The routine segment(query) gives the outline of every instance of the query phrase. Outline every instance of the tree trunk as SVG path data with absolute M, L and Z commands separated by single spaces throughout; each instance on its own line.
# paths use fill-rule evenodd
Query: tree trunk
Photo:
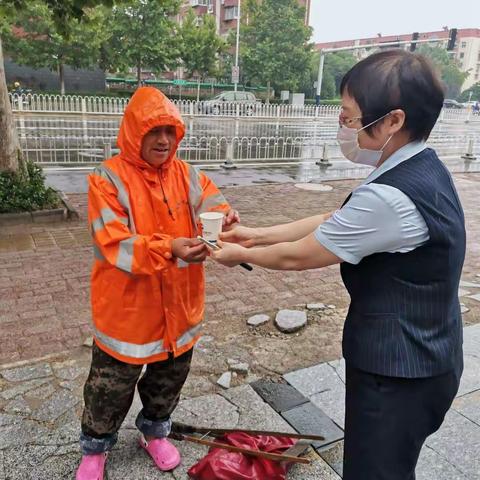
M 137 88 L 141 87 L 142 82 L 141 75 L 141 64 L 140 61 L 137 65 Z
M 269 104 L 270 102 L 270 81 L 267 81 L 267 98 L 266 103 Z
M 65 95 L 65 80 L 64 69 L 64 65 L 62 61 L 61 60 L 58 66 L 58 70 L 60 83 L 60 91 L 61 95 Z
M 21 151 L 16 131 L 10 102 L 6 82 L 4 67 L 1 38 L 0 39 L 0 171 L 10 170 L 17 171 L 21 160 Z

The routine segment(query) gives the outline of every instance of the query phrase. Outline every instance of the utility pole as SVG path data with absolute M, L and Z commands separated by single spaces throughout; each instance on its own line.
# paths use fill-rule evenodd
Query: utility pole
M 234 91 L 236 92 L 238 88 L 239 76 L 239 46 L 240 32 L 241 10 L 241 0 L 238 0 L 237 18 L 236 33 L 236 43 L 235 58 L 235 62 L 234 71 L 232 71 L 232 75 L 234 82 Z
M 323 49 L 320 50 L 320 58 L 316 91 L 316 105 L 318 106 L 320 102 L 321 93 L 323 77 L 324 62 L 326 53 L 333 53 L 343 51 L 352 51 L 362 49 L 367 49 L 379 47 L 386 47 L 391 46 L 398 47 L 402 45 L 407 45 L 421 43 L 433 43 L 444 42 L 446 39 L 428 39 L 422 40 L 412 39 L 414 40 L 389 42 L 363 45 L 359 45 L 348 47 L 343 47 Z M 451 39 L 448 40 L 451 44 Z

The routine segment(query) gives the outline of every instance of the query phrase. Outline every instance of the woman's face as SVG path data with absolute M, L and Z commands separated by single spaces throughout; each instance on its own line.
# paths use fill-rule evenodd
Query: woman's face
M 358 104 L 346 91 L 342 96 L 342 109 L 339 120 L 342 125 L 351 128 L 360 129 L 369 123 L 376 120 L 368 117 L 368 121 L 362 122 L 362 113 Z M 390 134 L 385 127 L 383 120 L 380 120 L 374 129 L 368 134 L 363 130 L 360 131 L 358 135 L 359 148 L 373 150 L 380 150 L 389 138 Z

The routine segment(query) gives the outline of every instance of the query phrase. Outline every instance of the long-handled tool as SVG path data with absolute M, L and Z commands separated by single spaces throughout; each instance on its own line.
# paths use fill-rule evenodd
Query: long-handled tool
M 211 447 L 224 449 L 228 451 L 236 452 L 280 462 L 285 462 L 309 464 L 310 460 L 298 456 L 305 450 L 305 446 L 302 442 L 301 447 L 292 447 L 282 454 L 278 454 L 249 449 L 235 446 L 216 441 L 205 440 L 205 437 L 210 436 L 215 438 L 230 433 L 245 433 L 249 435 L 261 435 L 278 437 L 297 438 L 297 439 L 322 441 L 325 437 L 317 435 L 308 435 L 286 432 L 278 432 L 254 430 L 226 429 L 212 429 L 199 427 L 178 423 L 174 423 L 170 435 L 172 439 L 187 441 Z M 203 434 L 201 437 L 195 436 L 195 434 Z M 293 455 L 287 454 L 292 453 Z

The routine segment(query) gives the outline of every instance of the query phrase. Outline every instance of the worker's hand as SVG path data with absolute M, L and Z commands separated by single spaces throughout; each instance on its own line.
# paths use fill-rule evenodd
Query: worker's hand
M 224 231 L 228 231 L 236 224 L 240 223 L 240 217 L 238 211 L 234 210 L 235 209 L 230 209 L 225 216 L 223 220 L 223 229 Z
M 219 239 L 225 242 L 235 243 L 247 248 L 255 246 L 258 233 L 257 229 L 243 226 L 235 226 L 234 228 L 228 231 L 220 233 Z
M 211 257 L 217 262 L 225 266 L 232 267 L 236 266 L 245 261 L 245 255 L 248 250 L 241 246 L 236 244 L 223 242 L 220 240 L 216 243 L 221 249 L 217 250 L 209 249 Z
M 208 249 L 205 244 L 196 239 L 190 238 L 185 238 L 181 237 L 173 240 L 172 245 L 172 252 L 173 256 L 181 259 L 188 263 L 199 263 L 203 262 L 206 258 L 208 254 Z

